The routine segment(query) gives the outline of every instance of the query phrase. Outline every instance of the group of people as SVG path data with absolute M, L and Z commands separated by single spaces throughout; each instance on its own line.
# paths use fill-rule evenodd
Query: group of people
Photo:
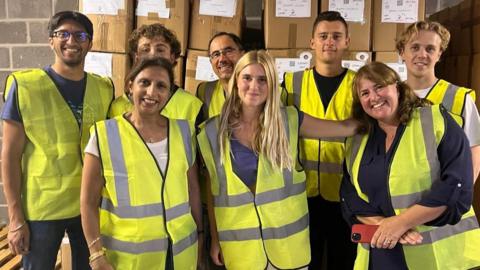
M 231 269 L 429 269 L 474 269 L 480 266 L 480 230 L 472 208 L 473 185 L 480 169 L 480 118 L 474 103 L 475 93 L 470 89 L 456 86 L 436 77 L 434 68 L 449 43 L 449 32 L 437 22 L 420 21 L 409 26 L 397 41 L 397 50 L 407 66 L 408 76 L 405 82 L 386 64 L 375 62 L 367 64 L 356 73 L 342 67 L 341 61 L 350 41 L 347 24 L 338 12 L 329 11 L 319 14 L 313 26 L 311 44 L 315 57 L 314 67 L 303 71 L 285 73 L 281 86 L 272 56 L 262 50 L 247 51 L 235 34 L 220 32 L 209 41 L 209 58 L 219 81 L 200 83 L 195 96 L 174 84 L 173 66 L 180 55 L 180 44 L 172 32 L 160 24 L 145 25 L 135 30 L 129 40 L 132 68 L 125 80 L 124 95 L 115 99 L 112 80 L 83 71 L 85 56 L 92 46 L 93 26 L 89 19 L 79 12 L 63 11 L 54 15 L 48 25 L 50 47 L 55 53 L 55 62 L 46 68 L 14 72 L 7 79 L 3 112 L 2 177 L 10 220 L 8 238 L 11 252 L 23 255 L 23 269 L 53 269 L 58 249 L 65 232 L 71 243 L 73 269 L 201 269 L 216 265 Z M 354 244 L 350 237 L 352 224 L 378 225 L 370 243 Z

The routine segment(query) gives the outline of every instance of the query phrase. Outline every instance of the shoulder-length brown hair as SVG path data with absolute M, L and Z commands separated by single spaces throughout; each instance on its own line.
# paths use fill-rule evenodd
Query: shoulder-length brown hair
M 406 124 L 411 118 L 413 110 L 417 107 L 421 107 L 429 105 L 431 103 L 424 99 L 417 97 L 412 88 L 404 82 L 402 82 L 398 74 L 391 68 L 385 64 L 380 62 L 372 62 L 359 69 L 355 76 L 353 83 L 353 100 L 352 117 L 361 123 L 363 131 L 369 131 L 372 125 L 376 120 L 369 116 L 363 109 L 359 98 L 360 82 L 364 79 L 371 81 L 382 87 L 389 85 L 396 84 L 399 95 L 397 115 L 400 123 Z

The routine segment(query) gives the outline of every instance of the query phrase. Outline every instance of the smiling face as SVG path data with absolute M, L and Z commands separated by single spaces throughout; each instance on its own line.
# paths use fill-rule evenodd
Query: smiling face
M 50 37 L 49 39 L 50 47 L 54 50 L 55 54 L 55 63 L 65 65 L 71 67 L 75 67 L 83 65 L 85 57 L 92 45 L 92 43 L 90 39 L 80 42 L 75 39 L 74 35 L 70 35 L 70 36 L 67 40 L 63 40 L 59 37 Z M 61 25 L 54 32 L 63 31 L 71 33 L 82 32 L 87 32 L 81 25 L 76 22 L 68 19 L 63 21 Z
M 262 107 L 265 103 L 267 99 L 268 95 L 268 85 L 266 76 L 264 68 L 259 64 L 250 64 L 245 67 L 238 75 L 237 82 L 238 91 L 238 95 L 241 101 L 243 106 L 256 108 L 257 107 Z
M 404 49 L 400 54 L 406 65 L 407 66 L 408 76 L 413 76 L 417 78 L 423 78 L 435 76 L 435 65 L 440 59 L 442 53 L 441 48 L 441 44 L 442 40 L 438 34 L 432 31 L 424 30 L 420 30 L 417 35 L 413 35 L 405 45 Z
M 212 40 L 209 50 L 210 59 L 213 70 L 220 80 L 228 81 L 232 75 L 236 64 L 240 58 L 244 54 L 237 45 L 229 36 L 225 35 L 221 35 Z
M 137 50 L 135 54 L 135 61 L 142 57 L 162 57 L 168 60 L 173 64 L 175 61 L 175 56 L 172 52 L 170 44 L 168 44 L 162 36 L 156 36 L 151 39 L 145 37 L 141 37 L 138 41 L 138 45 Z
M 381 124 L 394 124 L 398 122 L 399 93 L 396 84 L 392 84 L 385 86 L 381 86 L 367 79 L 361 79 L 357 88 L 357 92 L 359 99 L 361 105 L 366 114 L 375 119 Z
M 134 106 L 136 111 L 141 115 L 152 115 L 156 114 L 159 115 L 160 110 L 165 106 L 170 96 L 170 85 L 168 73 L 164 68 L 156 66 L 150 66 L 141 71 L 129 85 L 130 92 L 132 96 Z
M 350 40 L 347 35 L 347 31 L 343 23 L 339 21 L 321 21 L 316 27 L 313 36 L 311 40 L 311 49 L 315 50 L 315 55 L 316 59 L 320 61 L 326 63 L 341 63 L 342 57 L 344 53 L 348 48 Z

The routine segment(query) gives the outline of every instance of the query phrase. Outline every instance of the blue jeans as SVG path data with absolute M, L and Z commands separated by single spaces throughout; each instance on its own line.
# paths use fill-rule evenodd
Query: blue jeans
M 28 221 L 28 225 L 30 230 L 30 250 L 28 254 L 23 256 L 23 266 L 24 270 L 47 270 L 54 269 L 58 251 L 63 237 L 66 231 L 70 242 L 72 254 L 72 270 L 86 270 L 91 269 L 89 265 L 89 253 L 82 229 L 80 215 L 73 218 L 49 221 Z

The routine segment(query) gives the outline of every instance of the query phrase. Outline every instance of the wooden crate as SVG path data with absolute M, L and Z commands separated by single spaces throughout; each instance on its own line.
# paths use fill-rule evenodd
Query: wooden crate
M 8 246 L 8 241 L 7 237 L 8 233 L 8 227 L 6 226 L 0 227 L 0 270 L 16 270 L 21 268 L 21 263 L 22 255 L 13 255 Z M 55 270 L 62 270 L 61 263 L 61 257 L 59 252 L 56 263 Z

